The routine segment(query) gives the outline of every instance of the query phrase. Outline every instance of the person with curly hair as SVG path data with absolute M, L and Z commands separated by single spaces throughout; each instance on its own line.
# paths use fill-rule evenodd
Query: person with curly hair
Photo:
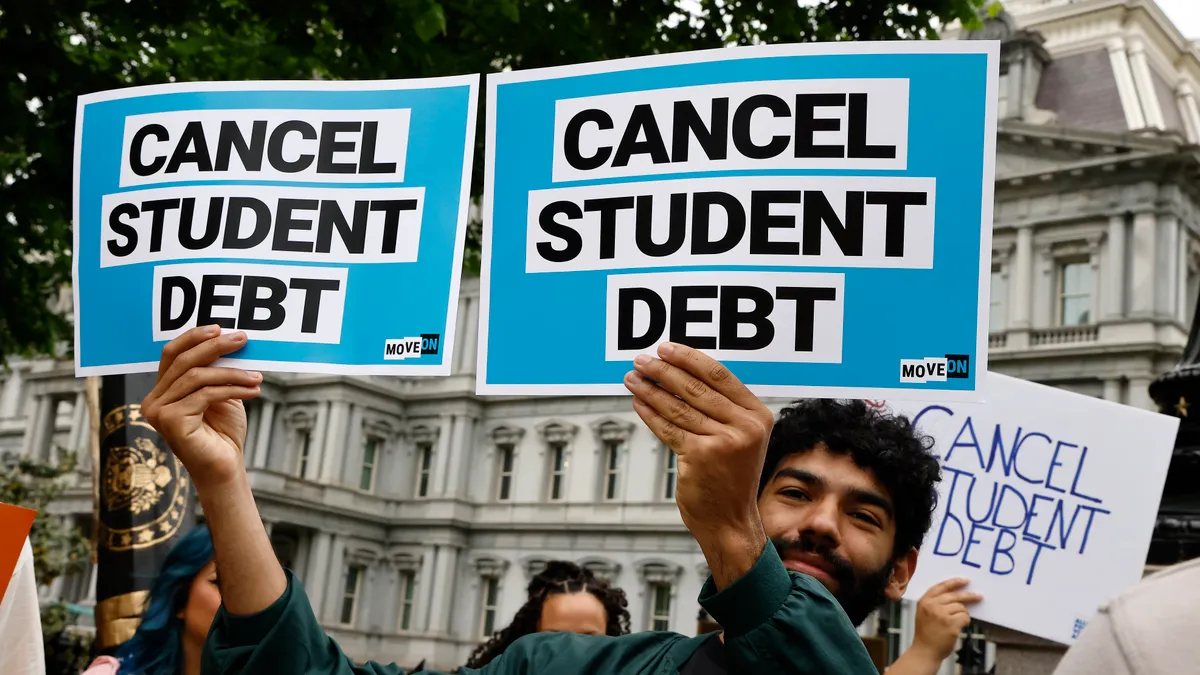
M 466 664 L 468 668 L 479 669 L 488 664 L 519 638 L 535 633 L 550 632 L 567 632 L 588 635 L 620 636 L 630 633 L 630 618 L 626 596 L 623 590 L 612 586 L 577 564 L 567 561 L 552 561 L 532 579 L 527 588 L 527 601 L 517 612 L 508 626 L 494 633 L 490 639 L 476 649 Z

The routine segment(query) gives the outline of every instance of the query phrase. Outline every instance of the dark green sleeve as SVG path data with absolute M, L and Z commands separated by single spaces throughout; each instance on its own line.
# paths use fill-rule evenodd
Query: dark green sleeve
M 394 664 L 385 666 L 371 662 L 359 666 L 343 654 L 336 642 L 326 635 L 313 613 L 301 583 L 288 570 L 287 575 L 288 585 L 283 595 L 271 606 L 256 614 L 244 616 L 230 615 L 222 605 L 216 616 L 205 644 L 201 670 L 202 675 L 256 675 L 268 673 L 283 675 L 404 675 L 404 671 Z
M 700 596 L 700 603 L 723 628 L 732 673 L 756 673 L 821 675 L 835 673 L 842 675 L 877 675 L 878 671 L 873 664 L 861 638 L 839 604 L 824 586 L 811 577 L 790 572 L 784 567 L 773 545 L 768 544 L 759 560 L 747 574 L 718 593 L 711 577 L 706 582 Z

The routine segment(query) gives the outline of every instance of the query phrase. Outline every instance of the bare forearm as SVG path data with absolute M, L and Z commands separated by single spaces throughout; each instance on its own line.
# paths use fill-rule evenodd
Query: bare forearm
M 704 554 L 717 589 L 722 590 L 749 572 L 761 556 L 768 541 L 756 513 L 753 518 L 748 518 L 743 524 L 735 526 L 724 526 L 707 532 L 697 528 L 692 530 Z
M 227 482 L 216 486 L 198 487 L 198 491 L 213 540 L 224 606 L 229 613 L 236 615 L 254 614 L 267 608 L 283 595 L 287 583 L 261 521 L 246 475 L 242 473 Z
M 904 652 L 886 671 L 885 675 L 936 675 L 944 660 L 930 650 L 924 648 L 918 643 L 914 643 L 914 645 Z

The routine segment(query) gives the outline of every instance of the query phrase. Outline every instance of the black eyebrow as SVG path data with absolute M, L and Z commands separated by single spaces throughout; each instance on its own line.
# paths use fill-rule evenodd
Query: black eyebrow
M 848 491 L 849 496 L 860 503 L 876 506 L 884 511 L 889 518 L 894 518 L 894 512 L 890 501 L 884 496 L 876 491 L 859 488 L 853 488 Z M 788 467 L 781 469 L 775 474 L 775 478 L 784 477 L 791 478 L 819 489 L 825 488 L 827 482 L 822 478 L 806 470 Z

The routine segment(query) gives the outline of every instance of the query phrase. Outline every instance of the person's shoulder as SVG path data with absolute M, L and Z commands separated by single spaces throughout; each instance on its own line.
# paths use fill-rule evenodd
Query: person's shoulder
M 1102 608 L 1127 630 L 1134 625 L 1157 626 L 1167 623 L 1178 625 L 1182 622 L 1193 626 L 1200 623 L 1200 613 L 1195 610 L 1200 604 L 1200 558 L 1174 565 L 1145 577 L 1138 583 L 1120 593 Z
M 686 637 L 677 634 L 662 632 L 643 632 L 615 637 L 577 634 L 568 632 L 545 632 L 522 636 L 506 649 L 502 658 L 504 667 L 494 672 L 505 673 L 525 672 L 528 667 L 537 672 L 569 672 L 572 667 L 587 664 L 605 673 L 607 667 L 622 664 L 643 666 L 655 663 L 666 657 L 671 647 Z

